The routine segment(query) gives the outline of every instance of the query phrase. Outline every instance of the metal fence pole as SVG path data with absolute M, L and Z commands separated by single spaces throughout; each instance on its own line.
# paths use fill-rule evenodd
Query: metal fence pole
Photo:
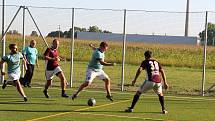
M 74 17 L 75 12 L 75 8 L 73 8 L 72 11 L 72 23 L 71 38 L 71 57 L 70 72 L 70 87 L 72 87 L 73 81 L 73 71 L 74 65 L 73 67 L 74 61 L 74 23 L 75 15 Z
M 123 33 L 123 48 L 122 63 L 122 68 L 121 83 L 121 91 L 124 91 L 124 84 L 125 70 L 125 57 L 126 51 L 125 53 L 126 47 L 126 8 L 124 11 L 124 18 Z
M 36 27 L 39 32 L 40 36 L 41 36 L 47 47 L 49 47 L 48 43 L 47 42 L 41 32 L 38 26 L 31 13 L 29 9 L 28 8 L 27 6 L 26 8 L 30 16 Z
M 205 80 L 206 76 L 205 75 L 206 71 L 205 73 L 206 65 L 206 58 L 207 44 L 207 37 L 208 23 L 208 11 L 206 11 L 205 24 L 205 33 L 204 48 L 203 63 L 203 67 L 202 82 L 202 93 L 201 91 L 202 95 L 203 96 L 204 96 L 205 84 Z
M 5 17 L 4 19 L 5 15 L 5 0 L 2 0 L 2 37 L 4 34 L 4 23 Z M 3 37 L 2 42 L 2 57 L 5 56 L 5 37 Z M 5 64 L 3 64 L 2 67 L 2 71 L 5 71 Z M 4 79 L 4 75 L 2 75 L 1 77 L 1 81 L 2 83 Z
M 23 50 L 25 47 L 25 11 L 26 7 L 25 6 L 21 7 L 23 8 L 23 37 L 22 35 L 23 43 Z M 25 71 L 24 67 L 24 63 L 22 63 L 22 77 L 24 77 Z

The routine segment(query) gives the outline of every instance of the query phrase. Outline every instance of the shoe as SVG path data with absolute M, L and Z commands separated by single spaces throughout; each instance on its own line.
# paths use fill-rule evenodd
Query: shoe
M 60 96 L 67 98 L 69 97 L 69 96 L 65 93 Z
M 5 89 L 7 85 L 7 80 L 4 80 L 3 82 L 2 89 Z
M 23 86 L 26 87 L 28 86 L 24 84 Z
M 77 99 L 77 94 L 73 94 L 71 98 L 72 98 L 73 101 L 76 97 Z
M 24 102 L 27 102 L 28 98 L 27 100 L 27 97 L 24 97 Z
M 27 87 L 31 88 L 31 85 L 29 84 L 28 83 Z
M 169 112 L 166 110 L 162 110 L 162 111 L 163 114 L 167 114 Z
M 47 91 L 45 89 L 43 92 L 46 98 L 49 98 L 50 97 Z
M 106 98 L 113 102 L 112 96 L 108 95 L 107 94 Z
M 133 112 L 133 108 L 129 107 L 126 109 L 125 108 L 125 112 L 130 112 L 128 113 Z

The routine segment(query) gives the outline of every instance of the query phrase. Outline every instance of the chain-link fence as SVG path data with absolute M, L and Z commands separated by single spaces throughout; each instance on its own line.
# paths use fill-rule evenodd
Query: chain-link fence
M 39 56 L 42 57 L 46 47 L 46 45 L 40 36 L 30 36 L 34 30 L 40 35 L 30 15 L 31 14 L 43 36 L 45 36 L 47 42 L 50 45 L 53 38 L 58 38 L 58 36 L 52 37 L 47 37 L 48 34 L 54 31 L 59 32 L 60 40 L 60 45 L 59 52 L 67 61 L 60 62 L 68 81 L 70 77 L 71 43 L 72 39 L 62 34 L 72 34 L 70 30 L 73 27 L 84 28 L 82 32 L 86 32 L 85 38 L 93 25 L 99 28 L 98 34 L 95 37 L 95 39 L 90 36 L 85 40 L 81 40 L 77 34 L 74 43 L 74 63 L 73 67 L 74 72 L 72 76 L 73 87 L 78 87 L 85 79 L 85 73 L 88 62 L 91 58 L 92 51 L 88 45 L 92 42 L 97 48 L 102 40 L 109 43 L 109 48 L 105 55 L 105 60 L 108 62 L 116 62 L 118 66 L 110 67 L 104 67 L 105 72 L 110 76 L 113 89 L 121 90 L 122 82 L 124 83 L 124 90 L 135 90 L 143 82 L 145 74 L 143 74 L 139 77 L 136 88 L 129 85 L 134 77 L 137 69 L 144 58 L 144 51 L 149 49 L 153 52 L 154 58 L 158 59 L 163 66 L 166 72 L 167 80 L 170 86 L 169 93 L 186 94 L 198 94 L 201 92 L 202 76 L 203 46 L 196 46 L 199 39 L 199 33 L 205 30 L 205 26 L 206 12 L 189 12 L 188 37 L 196 37 L 196 41 L 190 45 L 185 42 L 179 45 L 168 43 L 148 43 L 143 39 L 135 40 L 136 36 L 141 37 L 146 34 L 148 38 L 154 39 L 158 39 L 163 37 L 168 38 L 173 41 L 178 41 L 170 37 L 184 37 L 185 31 L 185 22 L 186 12 L 156 11 L 134 10 L 99 9 L 75 8 L 73 13 L 73 8 L 36 7 L 28 6 L 29 13 L 25 8 L 25 14 L 23 14 L 23 9 L 21 9 L 8 31 L 14 30 L 18 33 L 7 33 L 6 46 L 7 47 L 9 43 L 17 43 L 21 50 L 23 43 L 22 37 L 23 25 L 23 16 L 25 16 L 25 24 L 26 44 L 28 44 L 31 39 L 37 40 L 37 47 L 39 51 Z M 215 59 L 213 55 L 214 51 L 214 47 L 209 47 L 207 57 L 206 89 L 213 83 L 213 69 L 215 65 L 212 61 Z M 33 85 L 43 85 L 45 80 L 44 71 L 45 69 L 43 61 L 41 57 L 40 67 L 36 69 L 33 80 Z M 5 28 L 6 29 L 20 6 L 5 6 Z M 95 80 L 91 87 L 98 88 L 103 88 L 103 81 Z M 208 12 L 208 22 L 214 23 L 214 12 Z M 123 64 L 123 42 L 125 42 L 125 59 Z M 126 41 L 123 41 L 123 37 L 127 37 Z M 59 80 L 54 84 L 59 85 Z M 6 48 L 6 54 L 10 51 Z M 72 26 L 72 22 L 74 22 L 74 26 Z M 71 17 L 74 13 L 74 18 Z M 2 50 L 2 45 L 0 49 Z

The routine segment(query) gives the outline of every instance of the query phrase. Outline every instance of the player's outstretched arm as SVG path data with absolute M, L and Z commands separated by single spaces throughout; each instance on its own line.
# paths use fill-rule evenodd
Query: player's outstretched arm
M 140 74 L 143 69 L 141 68 L 143 67 L 139 67 L 136 73 L 134 80 L 132 82 L 132 86 L 135 86 L 133 85 L 137 82 L 136 81 Z
M 99 61 L 101 65 L 108 66 L 115 66 L 117 64 L 115 63 L 110 63 L 103 61 L 100 59 Z
M 93 44 L 89 44 L 90 47 L 94 50 L 96 50 L 96 48 Z
M 5 75 L 5 72 L 2 71 L 4 61 L 2 60 L 1 59 L 0 64 L 1 75 Z
M 161 73 L 164 84 L 164 88 L 167 89 L 168 89 L 169 86 L 168 85 L 166 80 L 166 76 L 164 70 L 162 69 L 161 68 L 160 73 Z

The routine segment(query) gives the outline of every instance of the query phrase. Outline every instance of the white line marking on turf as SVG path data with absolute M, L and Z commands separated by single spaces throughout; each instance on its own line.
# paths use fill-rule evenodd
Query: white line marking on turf
M 134 117 L 127 116 L 117 115 L 104 114 L 100 114 L 96 113 L 98 114 L 94 113 L 86 113 L 78 112 L 74 112 L 72 113 L 81 114 L 89 115 L 102 116 L 111 117 L 122 118 L 135 119 L 148 120 L 161 121 L 163 121 L 163 119 L 156 119 L 148 118 Z
M 28 120 L 25 121 L 35 121 L 48 118 L 57 116 L 62 115 L 64 115 L 76 112 L 85 110 L 99 108 L 99 107 L 103 107 L 116 104 L 131 101 L 129 100 L 123 100 L 125 101 L 120 101 L 106 104 L 102 105 L 100 105 L 92 107 L 88 107 L 80 109 L 79 109 L 72 111 L 68 112 L 60 113 L 55 114 L 42 117 L 32 119 Z

